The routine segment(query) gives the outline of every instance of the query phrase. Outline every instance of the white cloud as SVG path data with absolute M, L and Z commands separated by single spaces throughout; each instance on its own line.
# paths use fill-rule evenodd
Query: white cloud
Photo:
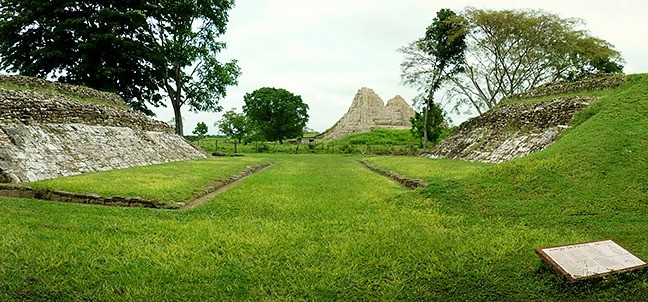
M 227 33 L 223 38 L 229 48 L 219 56 L 224 60 L 237 59 L 243 72 L 238 86 L 229 88 L 227 97 L 219 103 L 227 110 L 234 107 L 241 109 L 244 94 L 266 86 L 284 88 L 298 95 L 309 105 L 310 127 L 321 132 L 330 127 L 346 112 L 357 90 L 365 86 L 373 89 L 386 101 L 399 93 L 410 102 L 416 93 L 413 89 L 400 85 L 400 62 L 402 58 L 397 49 L 422 35 L 438 10 L 447 7 L 457 11 L 469 6 L 493 9 L 512 9 L 525 8 L 542 9 L 567 17 L 582 18 L 592 34 L 608 41 L 621 51 L 627 62 L 626 73 L 648 72 L 648 45 L 643 37 L 643 32 L 648 26 L 648 2 L 637 0 L 623 1 L 581 0 L 573 1 L 555 0 L 533 1 L 495 0 L 463 0 L 444 3 L 426 0 L 340 0 L 318 1 L 290 0 L 239 0 L 231 12 Z M 191 133 L 197 123 L 203 121 L 211 125 L 221 117 L 220 113 L 190 113 L 184 109 L 185 133 Z M 155 110 L 159 119 L 167 121 L 173 117 L 171 108 Z M 210 132 L 214 134 L 214 127 L 210 126 Z M 464 118 L 452 118 L 457 122 Z

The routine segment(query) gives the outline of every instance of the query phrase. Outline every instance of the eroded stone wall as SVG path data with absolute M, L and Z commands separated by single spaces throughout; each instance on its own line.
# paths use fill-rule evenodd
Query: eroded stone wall
M 207 157 L 205 153 L 174 133 L 172 128 L 165 123 L 150 119 L 143 114 L 116 106 L 81 102 L 70 99 L 63 95 L 42 93 L 26 90 L 0 89 L 0 182 L 23 182 L 41 180 L 90 172 L 101 171 Z M 80 87 L 80 92 L 94 97 L 103 95 L 101 93 Z M 77 88 L 63 85 L 64 89 L 73 90 Z
M 59 94 L 70 95 L 83 98 L 93 98 L 102 100 L 103 102 L 110 103 L 114 105 L 125 105 L 125 103 L 121 97 L 116 94 L 107 92 L 100 91 L 86 87 L 67 84 L 58 82 L 48 81 L 43 79 L 18 75 L 0 75 L 0 82 L 11 85 L 16 85 L 24 89 L 32 89 L 46 90 L 50 92 L 50 94 Z
M 480 116 L 471 119 L 462 124 L 460 128 L 434 148 L 428 156 L 432 158 L 449 158 L 492 163 L 497 163 L 521 157 L 545 148 L 554 142 L 558 135 L 568 128 L 569 124 L 575 113 L 581 110 L 595 100 L 595 97 L 574 97 L 570 98 L 559 98 L 545 103 L 530 105 L 510 105 L 490 111 Z

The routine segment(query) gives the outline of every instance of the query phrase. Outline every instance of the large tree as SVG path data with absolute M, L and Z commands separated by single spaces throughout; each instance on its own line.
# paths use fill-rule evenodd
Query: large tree
M 295 138 L 303 135 L 303 130 L 309 118 L 307 113 L 309 106 L 302 101 L 301 96 L 292 93 L 284 89 L 264 87 L 256 90 L 251 93 L 247 93 L 244 97 L 245 104 L 243 110 L 249 121 L 269 140 L 282 142 L 287 138 Z
M 183 131 L 181 108 L 187 104 L 190 111 L 220 111 L 219 100 L 226 96 L 226 86 L 236 85 L 240 70 L 235 60 L 224 63 L 218 62 L 216 55 L 225 47 L 225 43 L 218 41 L 218 37 L 225 32 L 228 19 L 228 11 L 234 6 L 234 1 L 230 0 L 157 0 L 158 7 L 151 23 L 159 45 L 156 49 L 158 71 L 162 73 L 163 83 L 162 87 L 169 98 L 174 111 L 177 134 L 182 135 Z
M 453 78 L 453 93 L 457 102 L 455 108 L 466 105 L 481 113 L 495 106 L 501 99 L 548 82 L 564 79 L 574 79 L 594 73 L 609 73 L 622 72 L 623 62 L 619 53 L 608 42 L 592 36 L 586 31 L 578 28 L 583 24 L 580 19 L 566 18 L 540 10 L 507 10 L 499 11 L 468 8 L 462 14 L 468 21 L 467 43 L 468 47 L 465 69 L 461 76 Z
M 64 82 L 88 86 L 100 90 L 118 93 L 133 107 L 150 114 L 145 102 L 155 105 L 160 104 L 160 96 L 158 92 L 159 77 L 151 63 L 155 42 L 148 29 L 147 17 L 156 7 L 145 0 L 125 1 L 110 0 L 102 1 L 93 0 L 83 1 L 57 0 L 50 1 L 0 0 L 0 68 L 12 72 L 17 72 L 28 76 L 49 77 Z
M 428 123 L 436 124 L 442 121 L 435 121 L 435 115 L 429 113 L 435 108 L 434 95 L 441 85 L 463 70 L 466 46 L 465 39 L 465 20 L 448 9 L 441 9 L 437 14 L 432 23 L 426 30 L 425 37 L 411 43 L 407 46 L 398 50 L 406 56 L 401 66 L 403 83 L 418 89 L 421 93 L 420 99 L 424 101 L 422 122 L 423 140 L 423 148 L 427 148 L 427 143 L 430 137 Z
M 0 68 L 10 71 L 32 76 L 49 77 L 61 81 L 118 93 L 134 108 L 152 114 L 146 105 L 163 106 L 161 91 L 166 94 L 174 110 L 176 133 L 183 135 L 181 108 L 187 105 L 191 111 L 219 111 L 218 101 L 226 95 L 226 87 L 236 84 L 240 71 L 235 60 L 224 63 L 219 62 L 215 56 L 226 46 L 217 39 L 225 32 L 228 19 L 228 12 L 234 5 L 233 0 L 139 0 L 129 1 L 107 0 L 103 1 L 95 0 L 81 1 L 75 0 L 32 1 L 28 0 L 0 0 Z

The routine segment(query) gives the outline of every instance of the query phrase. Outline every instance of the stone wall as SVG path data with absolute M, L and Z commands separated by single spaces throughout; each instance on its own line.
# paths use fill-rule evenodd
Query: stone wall
M 48 90 L 52 94 L 59 94 L 75 96 L 83 98 L 91 98 L 100 99 L 105 102 L 117 105 L 125 105 L 124 101 L 117 94 L 95 90 L 90 88 L 62 83 L 49 81 L 38 78 L 15 75 L 0 75 L 0 82 L 11 85 L 15 85 L 25 89 L 31 89 Z
M 172 133 L 173 129 L 166 123 L 150 119 L 141 113 L 130 110 L 98 104 L 79 102 L 60 95 L 54 95 L 26 90 L 18 90 L 0 89 L 0 125 L 18 122 L 25 124 L 44 123 L 77 123 L 118 127 L 128 127 L 136 130 L 165 132 Z
M 207 157 L 205 153 L 174 133 L 166 123 L 150 119 L 143 114 L 127 109 L 99 104 L 87 103 L 72 100 L 62 95 L 20 90 L 0 89 L 0 182 L 26 182 L 72 175 L 89 172 L 101 171 Z M 102 95 L 87 88 L 79 88 L 81 92 L 90 95 Z M 76 89 L 63 85 L 65 89 L 72 90 Z M 58 86 L 54 82 L 48 85 Z
M 497 163 L 524 156 L 543 149 L 553 143 L 558 135 L 568 128 L 569 124 L 575 113 L 583 109 L 596 99 L 595 97 L 573 97 L 571 98 L 558 98 L 552 101 L 531 105 L 509 105 L 493 110 L 471 119 L 462 124 L 457 131 L 437 145 L 427 156 L 434 158 L 449 158 L 492 163 Z
M 397 96 L 389 100 L 386 106 L 382 99 L 371 89 L 365 87 L 358 90 L 347 113 L 332 127 L 322 135 L 322 139 L 337 139 L 351 134 L 367 132 L 376 128 L 401 129 L 411 129 L 411 124 L 410 119 L 414 114 L 414 110 L 401 96 Z
M 567 81 L 555 82 L 546 84 L 532 89 L 526 92 L 511 96 L 509 99 L 520 99 L 540 97 L 551 95 L 572 93 L 581 91 L 601 89 L 607 89 L 617 87 L 625 82 L 626 77 L 623 75 L 611 74 L 613 75 L 606 74 L 601 75 L 593 75 L 574 82 Z

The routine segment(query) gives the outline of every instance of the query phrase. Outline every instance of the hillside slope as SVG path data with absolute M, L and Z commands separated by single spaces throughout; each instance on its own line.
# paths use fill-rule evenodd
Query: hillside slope
M 539 215 L 583 215 L 614 214 L 623 211 L 646 211 L 648 203 L 648 75 L 634 75 L 629 77 L 627 83 L 602 95 L 600 100 L 576 117 L 575 125 L 554 144 L 545 150 L 526 157 L 496 166 L 484 175 L 478 175 L 468 183 L 466 195 L 480 194 L 479 198 L 471 197 L 476 209 L 487 208 L 491 215 L 499 215 L 513 211 L 518 214 Z M 507 196 L 502 196 L 501 192 L 508 192 Z
M 443 177 L 432 171 L 452 162 L 422 158 L 377 158 L 372 161 L 406 175 L 425 179 L 429 184 L 421 196 L 413 198 L 405 204 L 457 218 L 461 226 L 460 244 L 452 246 L 452 255 L 444 260 L 454 263 L 462 262 L 441 289 L 447 299 L 468 300 L 546 301 L 648 301 L 648 270 L 567 286 L 534 252 L 534 248 L 608 239 L 612 239 L 642 259 L 648 260 L 648 142 L 648 74 L 630 75 L 623 85 L 607 90 L 578 92 L 587 95 L 594 93 L 601 98 L 576 116 L 570 129 L 563 133 L 555 143 L 543 150 L 518 159 L 461 173 L 459 177 Z M 540 100 L 526 99 L 518 102 L 535 102 Z M 462 284 L 459 290 L 454 284 Z M 484 297 L 475 297 L 476 292 Z

